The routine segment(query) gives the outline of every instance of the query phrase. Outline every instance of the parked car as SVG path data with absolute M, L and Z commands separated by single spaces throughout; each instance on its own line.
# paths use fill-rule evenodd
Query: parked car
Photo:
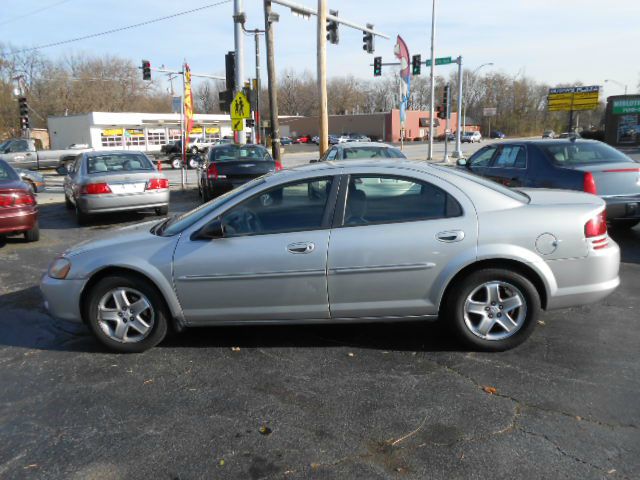
M 349 134 L 342 134 L 336 138 L 338 138 L 338 143 L 344 143 L 349 142 L 351 138 Z
M 617 150 L 601 142 L 593 140 L 573 140 L 569 140 L 509 142 L 482 147 L 467 160 L 459 160 L 458 164 L 478 175 L 486 177 L 510 187 L 523 187 L 552 188 L 584 191 L 602 197 L 606 203 L 606 216 L 612 226 L 631 228 L 640 222 L 640 164 Z
M 110 349 L 127 352 L 145 351 L 163 340 L 171 324 L 179 331 L 186 327 L 249 324 L 343 323 L 404 320 L 435 320 L 439 315 L 470 348 L 494 351 L 512 348 L 524 341 L 535 328 L 540 311 L 583 305 L 603 299 L 619 285 L 620 249 L 608 235 L 603 216 L 604 202 L 596 196 L 575 192 L 528 189 L 519 192 L 456 169 L 419 162 L 393 160 L 386 162 L 355 161 L 309 165 L 258 178 L 196 209 L 155 224 L 130 227 L 68 251 L 54 260 L 40 284 L 49 311 L 54 317 L 86 323 L 95 336 Z
M 217 144 L 218 140 L 212 140 L 201 137 L 190 137 L 189 142 L 187 145 L 188 152 L 194 155 L 201 153 L 205 153 L 210 146 Z
M 387 159 L 391 158 L 406 159 L 406 156 L 398 148 L 382 143 L 366 142 L 349 142 L 335 145 L 328 149 L 322 157 L 318 160 L 311 160 L 312 163 L 327 161 L 362 159 Z
M 339 142 L 340 144 L 340 137 L 336 135 L 330 134 L 329 133 L 328 140 L 329 145 L 337 145 Z
M 455 133 L 450 132 L 446 134 L 444 133 L 434 137 L 435 140 L 440 141 L 445 141 L 445 139 L 450 142 L 455 141 L 456 135 L 455 137 Z
M 481 142 L 482 140 L 482 136 L 480 132 L 476 131 L 464 131 L 461 136 L 461 142 L 464 143 L 472 143 Z
M 46 187 L 45 177 L 36 171 L 17 168 L 15 170 L 18 174 L 21 180 L 25 183 L 31 188 L 34 193 L 38 193 L 44 191 Z
M 294 143 L 298 143 L 298 144 L 302 143 L 307 144 L 307 143 L 311 143 L 312 139 L 310 135 L 305 135 L 295 139 Z
M 580 134 L 576 132 L 563 132 L 556 138 L 562 139 L 581 138 Z
M 281 137 L 280 140 L 281 145 L 289 145 L 293 143 L 292 139 L 289 137 Z
M 216 146 L 211 148 L 206 158 L 200 166 L 198 183 L 200 195 L 205 202 L 242 185 L 251 180 L 271 172 L 282 170 L 282 165 L 278 162 L 274 161 L 266 148 L 260 145 L 251 144 L 239 145 L 232 145 Z
M 153 163 L 142 152 L 120 151 L 106 151 L 104 152 L 87 152 L 77 156 L 69 168 L 62 166 L 57 169 L 58 174 L 65 175 L 63 185 L 66 207 L 75 210 L 78 224 L 85 224 L 94 214 L 127 211 L 154 210 L 158 216 L 168 214 L 169 196 L 169 181 L 163 174 L 157 171 Z
M 317 145 L 319 145 L 320 141 L 320 137 L 316 135 L 317 136 L 312 137 L 311 142 Z
M 506 136 L 504 133 L 498 130 L 491 131 L 490 138 L 500 139 L 504 139 Z
M 180 139 L 175 141 L 170 141 L 167 143 L 161 146 L 161 153 L 168 156 L 174 154 L 180 154 L 181 152 L 181 143 Z
M 18 234 L 22 234 L 27 242 L 33 242 L 39 240 L 38 211 L 36 197 L 31 188 L 22 181 L 16 171 L 5 160 L 0 160 L 0 236 L 6 236 Z
M 80 153 L 83 149 L 72 148 L 65 150 L 45 150 L 41 148 L 42 144 L 39 140 L 31 138 L 13 138 L 0 143 L 0 160 L 5 160 L 15 168 L 35 169 L 50 168 L 55 168 L 71 159 Z M 90 151 L 90 149 L 86 149 L 83 151 Z
M 352 133 L 354 134 L 348 134 L 349 140 L 347 141 L 356 142 L 371 142 L 371 138 L 363 134 Z
M 545 130 L 542 135 L 543 140 L 544 139 L 548 138 L 553 139 L 556 137 L 556 133 L 552 130 Z

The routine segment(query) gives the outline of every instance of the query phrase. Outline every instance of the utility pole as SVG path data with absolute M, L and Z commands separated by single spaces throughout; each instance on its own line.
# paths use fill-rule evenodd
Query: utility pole
M 433 159 L 433 140 L 434 126 L 435 80 L 435 47 L 434 49 L 435 41 L 435 26 L 436 4 L 436 0 L 432 0 L 432 13 L 431 36 L 431 43 L 430 54 L 431 58 L 430 71 L 430 109 L 428 155 L 427 160 L 432 161 Z
M 280 146 L 280 136 L 278 118 L 277 85 L 275 66 L 274 49 L 274 40 L 273 23 L 277 22 L 279 17 L 276 13 L 272 12 L 271 4 L 271 0 L 264 0 L 265 20 L 265 34 L 267 57 L 268 88 L 269 92 L 270 115 L 272 150 L 272 155 L 275 161 L 281 161 Z
M 463 154 L 461 148 L 461 127 L 463 84 L 463 63 L 461 55 L 457 58 L 458 68 L 458 87 L 457 110 L 456 140 L 455 151 L 453 155 L 456 158 L 462 158 Z
M 243 55 L 244 51 L 243 46 L 243 31 L 242 24 L 244 20 L 243 7 L 243 0 L 234 0 L 234 34 L 235 56 L 235 83 L 234 96 L 239 92 L 241 92 L 244 86 Z M 238 144 L 246 144 L 246 136 L 243 128 L 242 132 L 238 132 Z M 244 126 L 244 120 L 242 120 L 243 124 Z
M 317 77 L 319 96 L 319 153 L 321 158 L 323 156 L 328 147 L 328 111 L 327 90 L 326 67 L 326 33 L 327 7 L 326 0 L 318 0 L 317 31 Z
M 260 92 L 261 88 L 260 73 L 260 40 L 259 31 L 257 28 L 254 32 L 255 44 L 255 76 L 256 74 L 255 83 L 255 110 L 254 121 L 255 143 L 261 143 L 262 139 L 261 129 L 260 125 L 261 121 L 260 108 Z

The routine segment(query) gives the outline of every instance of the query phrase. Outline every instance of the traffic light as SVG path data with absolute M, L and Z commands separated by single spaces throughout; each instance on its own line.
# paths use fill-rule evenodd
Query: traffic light
M 27 117 L 29 111 L 26 97 L 19 97 L 18 101 L 19 107 L 19 113 L 21 117 Z
M 374 53 L 375 48 L 374 41 L 374 36 L 371 32 L 363 31 L 363 50 L 370 54 Z M 370 30 L 374 29 L 374 24 L 366 24 L 366 27 Z
M 421 56 L 422 55 L 418 54 L 417 55 L 413 55 L 412 60 L 412 74 L 415 75 L 420 75 L 421 71 Z
M 377 56 L 379 57 L 374 57 L 374 76 L 381 76 L 382 72 L 382 57 Z
M 444 114 L 443 108 L 441 105 L 437 105 L 435 109 L 437 118 L 443 119 L 446 118 Z
M 151 65 L 149 61 L 147 60 L 142 60 L 142 74 L 143 80 L 150 81 L 151 79 Z
M 226 113 L 230 112 L 230 105 L 232 100 L 231 95 L 232 95 L 232 91 L 226 90 L 224 91 L 220 91 L 219 94 L 219 106 L 221 111 Z
M 449 101 L 450 85 L 448 84 L 444 86 L 443 97 L 443 116 L 440 118 L 449 118 Z
M 338 22 L 334 20 L 327 20 L 326 28 L 327 32 L 326 38 L 330 43 L 334 44 L 338 44 L 339 42 Z M 329 10 L 330 14 L 337 17 L 338 15 L 338 10 Z
M 226 84 L 226 88 L 228 92 L 233 92 L 235 88 L 235 52 L 231 51 L 225 55 L 225 62 Z

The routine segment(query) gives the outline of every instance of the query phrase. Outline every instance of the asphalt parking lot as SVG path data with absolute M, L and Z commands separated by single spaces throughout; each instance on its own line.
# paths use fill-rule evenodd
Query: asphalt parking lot
M 102 217 L 88 226 L 78 227 L 72 214 L 64 208 L 58 180 L 50 175 L 51 190 L 40 195 L 41 241 L 28 245 L 16 237 L 0 244 L 0 478 L 47 478 L 94 479 L 144 478 L 173 479 L 225 478 L 249 479 L 282 478 L 376 479 L 381 478 L 529 478 L 632 479 L 640 477 L 640 267 L 640 225 L 630 232 L 610 232 L 622 248 L 621 285 L 609 298 L 595 305 L 543 314 L 532 337 L 520 347 L 505 353 L 482 353 L 460 349 L 441 325 L 426 323 L 360 325 L 205 328 L 174 335 L 154 349 L 139 355 L 113 355 L 100 346 L 83 326 L 52 320 L 45 312 L 37 285 L 51 258 L 73 244 L 100 236 L 105 231 L 155 217 L 151 213 Z M 171 213 L 188 210 L 199 202 L 195 190 L 173 191 Z M 306 163 L 314 151 L 292 152 L 284 165 Z M 174 185 L 178 172 L 170 173 Z

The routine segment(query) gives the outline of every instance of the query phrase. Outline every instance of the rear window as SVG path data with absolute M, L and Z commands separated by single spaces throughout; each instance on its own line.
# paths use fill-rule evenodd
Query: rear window
M 0 181 L 14 181 L 20 179 L 16 173 L 11 166 L 9 166 L 5 161 L 0 161 Z
M 538 145 L 544 151 L 554 164 L 561 166 L 586 165 L 592 164 L 615 163 L 635 163 L 634 161 L 617 150 L 601 142 L 575 142 L 570 141 L 566 142 L 547 145 Z
M 87 172 L 90 174 L 98 173 L 140 171 L 153 170 L 153 166 L 146 156 L 139 154 L 104 154 L 102 155 L 91 156 L 87 158 Z
M 248 160 L 253 161 L 272 161 L 272 158 L 265 148 L 254 146 L 244 146 L 238 147 L 234 145 L 230 145 L 228 146 L 223 146 L 212 149 L 210 155 L 211 155 L 210 160 L 215 162 L 236 161 Z
M 364 147 L 350 147 L 344 149 L 344 159 L 358 159 L 381 158 L 406 158 L 404 154 L 398 149 L 391 147 L 384 147 L 366 146 Z

